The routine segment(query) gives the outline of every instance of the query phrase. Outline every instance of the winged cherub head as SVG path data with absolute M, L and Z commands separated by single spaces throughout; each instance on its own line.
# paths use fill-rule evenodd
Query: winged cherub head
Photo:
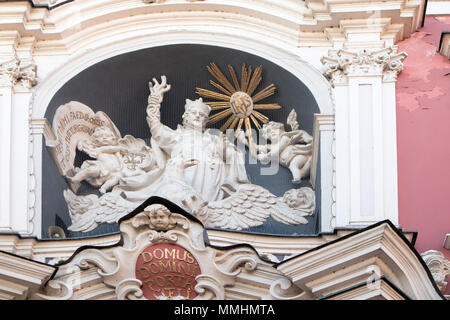
M 301 187 L 303 188 L 289 190 L 285 193 L 283 197 L 283 201 L 291 208 L 303 211 L 309 211 L 313 212 L 315 208 L 315 197 L 314 192 L 311 188 L 305 187 Z
M 175 222 L 172 220 L 171 215 L 172 214 L 165 206 L 158 204 L 154 204 L 145 208 L 144 211 L 149 218 L 149 224 L 151 228 L 160 231 L 165 231 L 171 229 L 175 226 Z

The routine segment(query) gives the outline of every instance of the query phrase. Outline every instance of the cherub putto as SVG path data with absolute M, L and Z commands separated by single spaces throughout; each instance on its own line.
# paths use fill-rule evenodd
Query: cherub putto
M 292 183 L 299 184 L 303 178 L 309 176 L 311 164 L 312 148 L 312 144 L 313 138 L 305 130 L 299 130 L 299 125 L 297 121 L 297 115 L 294 108 L 288 116 L 287 122 L 291 127 L 292 131 L 286 132 L 283 123 L 271 121 L 263 125 L 261 132 L 263 137 L 271 142 L 270 144 L 257 146 L 258 153 L 257 157 L 259 161 L 264 164 L 268 163 L 273 159 L 279 158 L 281 165 L 289 168 L 293 176 Z
M 160 231 L 165 231 L 171 229 L 175 226 L 175 222 L 171 218 L 171 212 L 165 206 L 157 204 L 147 206 L 144 210 L 149 217 L 149 224 L 151 228 Z
M 72 191 L 76 193 L 81 184 L 81 182 L 85 180 L 95 187 L 99 187 L 100 194 L 104 194 L 118 184 L 122 178 L 143 174 L 156 165 L 151 150 L 142 139 L 137 139 L 128 135 L 123 138 L 120 137 L 120 132 L 114 127 L 104 126 L 100 126 L 95 129 L 93 133 L 89 138 L 79 141 L 77 148 L 86 153 L 91 157 L 97 160 L 85 160 L 80 168 L 75 168 L 75 175 L 67 178 L 70 184 Z
M 88 139 L 83 140 L 78 143 L 78 149 L 85 152 L 90 156 L 97 160 L 88 160 L 84 161 L 80 168 L 76 169 L 76 174 L 72 177 L 67 177 L 70 183 L 71 189 L 76 193 L 82 181 L 87 180 L 92 186 L 100 187 L 99 191 L 103 194 L 120 182 L 122 168 L 121 153 L 128 151 L 123 146 L 119 145 L 120 136 L 110 128 L 106 126 L 99 126 Z

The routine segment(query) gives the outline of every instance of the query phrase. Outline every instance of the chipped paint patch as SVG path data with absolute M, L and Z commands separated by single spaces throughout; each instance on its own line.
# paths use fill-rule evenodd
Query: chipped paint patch
M 402 92 L 397 93 L 397 105 L 401 101 L 403 107 L 408 110 L 412 111 L 416 109 L 421 108 L 425 110 L 431 108 L 426 106 L 428 105 L 432 106 L 434 98 L 435 100 L 441 98 L 446 95 L 442 87 L 435 87 L 431 90 L 427 91 L 418 91 L 414 93 Z
M 424 27 L 407 39 L 398 43 L 400 51 L 405 51 L 409 55 L 404 61 L 404 70 L 399 76 L 396 86 L 397 114 L 398 182 L 399 223 L 402 228 L 409 230 L 418 230 L 416 248 L 420 253 L 432 249 L 441 251 L 450 260 L 450 251 L 443 248 L 442 243 L 446 233 L 450 232 L 449 210 L 450 206 L 450 149 L 450 61 L 438 52 L 440 38 L 442 30 L 450 30 L 450 17 L 427 17 Z M 450 295 L 450 284 L 445 292 Z
M 411 111 L 421 108 L 426 109 L 432 108 L 436 105 L 446 104 L 450 108 L 450 77 L 445 75 L 450 73 L 450 61 L 438 52 L 439 42 L 441 31 L 450 28 L 450 26 L 445 18 L 443 23 L 439 17 L 427 18 L 425 27 L 413 34 L 410 38 L 398 43 L 399 47 L 399 51 L 407 51 L 408 57 L 404 62 L 404 69 L 398 78 L 397 87 L 397 104 L 398 108 L 404 108 Z

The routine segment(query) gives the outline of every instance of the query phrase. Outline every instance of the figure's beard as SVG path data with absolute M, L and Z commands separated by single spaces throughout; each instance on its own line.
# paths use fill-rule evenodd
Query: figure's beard
M 204 131 L 206 127 L 206 123 L 203 123 L 200 119 L 199 121 L 193 120 L 184 120 L 183 122 L 183 126 L 186 128 L 192 129 L 198 131 Z

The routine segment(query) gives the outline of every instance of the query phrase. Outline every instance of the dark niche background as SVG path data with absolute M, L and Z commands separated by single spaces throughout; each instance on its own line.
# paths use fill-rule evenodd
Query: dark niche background
M 160 81 L 160 76 L 165 74 L 172 89 L 165 94 L 161 109 L 161 119 L 163 123 L 174 129 L 181 123 L 186 98 L 193 100 L 199 98 L 195 93 L 196 86 L 217 91 L 208 81 L 214 79 L 205 68 L 212 62 L 216 63 L 225 75 L 229 77 L 227 65 L 231 64 L 237 72 L 239 79 L 242 64 L 251 65 L 253 70 L 260 64 L 263 68 L 263 80 L 255 93 L 272 83 L 278 88 L 274 95 L 258 103 L 277 103 L 284 107 L 280 110 L 261 111 L 272 120 L 285 123 L 290 110 L 295 107 L 301 128 L 312 135 L 313 125 L 313 115 L 320 112 L 315 100 L 305 85 L 289 72 L 265 59 L 241 51 L 220 47 L 200 45 L 172 45 L 146 49 L 124 54 L 102 61 L 81 72 L 65 84 L 55 95 L 48 106 L 45 117 L 52 123 L 54 115 L 58 107 L 71 101 L 78 101 L 87 105 L 96 112 L 103 111 L 113 120 L 123 136 L 127 134 L 146 140 L 149 146 L 150 132 L 146 122 L 146 109 L 149 92 L 148 83 L 154 77 Z M 63 228 L 68 238 L 87 237 L 118 232 L 118 226 L 105 224 L 88 233 L 71 232 L 66 229 L 71 223 L 67 207 L 63 195 L 63 190 L 68 188 L 64 178 L 59 175 L 57 168 L 48 151 L 44 147 L 43 152 L 42 197 L 42 238 L 48 238 L 48 227 L 56 225 Z M 316 213 L 308 218 L 309 223 L 305 225 L 289 226 L 277 222 L 270 218 L 264 225 L 243 231 L 257 233 L 295 236 L 316 234 L 319 230 L 320 172 L 318 172 L 316 191 Z M 291 174 L 287 168 L 281 167 L 276 176 L 260 176 L 260 165 L 246 164 L 247 172 L 251 182 L 265 187 L 277 196 L 282 196 L 288 189 L 311 185 L 305 180 L 299 185 L 292 185 Z M 98 193 L 95 189 L 84 182 L 78 194 Z M 78 167 L 88 156 L 79 152 L 75 163 Z M 213 126 L 218 129 L 224 121 Z M 286 130 L 290 130 L 286 124 Z

